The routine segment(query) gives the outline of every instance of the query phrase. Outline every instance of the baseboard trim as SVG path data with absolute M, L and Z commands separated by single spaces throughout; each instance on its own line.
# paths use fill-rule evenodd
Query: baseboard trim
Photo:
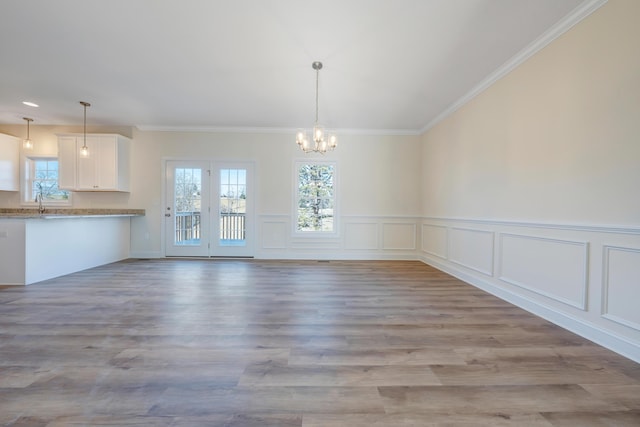
M 160 258 L 164 258 L 164 256 L 161 252 L 157 251 L 131 251 L 130 254 L 129 258 L 148 259 Z

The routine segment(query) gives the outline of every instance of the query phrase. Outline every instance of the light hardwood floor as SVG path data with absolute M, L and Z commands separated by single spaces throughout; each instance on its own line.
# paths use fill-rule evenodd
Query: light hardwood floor
M 31 285 L 0 289 L 0 424 L 12 426 L 350 426 L 640 426 L 640 365 L 635 363 L 421 263 L 408 261 L 314 262 L 238 260 L 130 260 Z

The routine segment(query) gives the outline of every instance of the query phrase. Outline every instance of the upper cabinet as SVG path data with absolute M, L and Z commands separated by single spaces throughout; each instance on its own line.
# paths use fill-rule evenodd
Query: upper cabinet
M 86 143 L 90 154 L 86 157 L 80 155 L 80 150 L 84 143 L 84 135 L 58 135 L 59 188 L 75 191 L 106 191 L 129 192 L 129 177 L 130 139 L 116 134 L 87 134 Z
M 0 191 L 19 191 L 19 151 L 20 141 L 18 138 L 8 135 L 0 134 Z

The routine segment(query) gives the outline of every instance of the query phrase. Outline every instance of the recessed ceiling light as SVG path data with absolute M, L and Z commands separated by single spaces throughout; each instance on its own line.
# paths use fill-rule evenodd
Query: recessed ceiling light
M 28 106 L 35 107 L 39 107 L 39 105 L 35 103 L 28 101 L 23 101 L 23 104 Z

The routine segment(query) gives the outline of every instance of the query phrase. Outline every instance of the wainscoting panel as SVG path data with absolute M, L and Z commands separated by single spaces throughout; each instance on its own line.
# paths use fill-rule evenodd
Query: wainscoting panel
M 452 227 L 450 230 L 449 237 L 449 259 L 453 262 L 465 267 L 489 276 L 493 276 L 494 250 L 494 233 L 489 231 Z
M 416 223 L 383 223 L 383 249 L 388 250 L 416 250 Z
M 586 306 L 587 278 L 588 244 L 584 242 L 578 242 L 503 233 L 500 237 L 500 280 L 584 310 Z
M 640 363 L 640 226 L 632 227 L 574 224 L 532 223 L 480 219 L 434 218 L 425 217 L 421 224 L 421 250 L 418 255 L 422 261 L 473 285 Z
M 261 231 L 262 249 L 287 249 L 287 237 L 290 233 L 288 221 L 278 221 L 271 220 L 261 222 Z
M 379 239 L 378 224 L 374 222 L 347 222 L 344 224 L 345 236 L 345 249 L 350 250 L 377 250 L 379 247 Z
M 437 256 L 437 257 L 446 259 L 448 256 L 448 248 L 447 227 L 438 225 L 422 224 L 422 251 L 428 254 Z
M 366 216 L 354 215 L 341 217 L 337 224 L 337 233 L 329 235 L 314 235 L 313 233 L 297 234 L 293 232 L 292 226 L 294 219 L 288 215 L 269 214 L 257 216 L 257 227 L 259 238 L 255 253 L 255 259 L 340 259 L 355 260 L 378 259 L 399 259 L 406 260 L 417 259 L 417 249 L 420 236 L 417 235 L 417 225 L 421 219 L 417 217 L 379 216 Z
M 603 291 L 603 317 L 640 331 L 640 249 L 620 247 L 605 246 L 604 250 Z

